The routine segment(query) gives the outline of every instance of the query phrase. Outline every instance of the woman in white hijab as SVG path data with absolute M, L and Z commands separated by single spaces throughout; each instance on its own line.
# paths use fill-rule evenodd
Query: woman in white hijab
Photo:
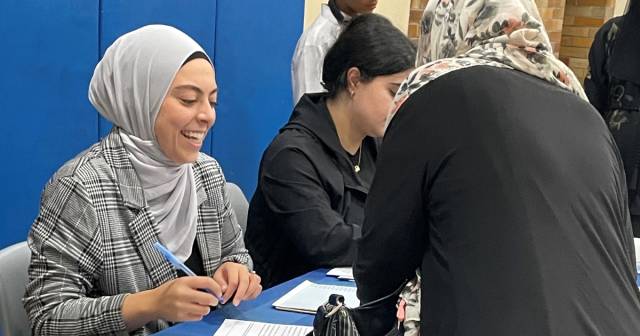
M 167 322 L 197 320 L 209 313 L 210 307 L 233 297 L 233 305 L 255 297 L 261 292 L 260 277 L 251 272 L 252 263 L 243 243 L 243 234 L 230 207 L 223 174 L 217 162 L 199 151 L 215 119 L 217 87 L 211 61 L 200 46 L 188 36 L 175 28 L 152 24 L 124 35 L 109 47 L 95 70 L 89 89 L 89 99 L 99 112 L 115 125 L 109 135 L 64 165 L 49 181 L 43 193 L 40 210 L 29 234 L 29 244 L 32 254 L 24 303 L 32 324 L 32 334 L 76 335 L 127 332 L 142 335 L 151 333 L 168 326 Z M 152 245 L 161 243 L 199 275 L 181 277 Z M 197 289 L 208 289 L 212 295 Z

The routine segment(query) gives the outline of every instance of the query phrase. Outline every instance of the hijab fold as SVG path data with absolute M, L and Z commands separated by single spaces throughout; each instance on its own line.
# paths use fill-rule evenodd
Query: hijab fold
M 194 40 L 176 28 L 162 25 L 150 25 L 135 30 L 120 37 L 107 49 L 104 56 L 95 69 L 89 88 L 89 99 L 100 114 L 120 129 L 120 135 L 129 158 L 139 178 L 149 210 L 154 219 L 159 240 L 181 260 L 186 260 L 191 254 L 197 228 L 198 206 L 195 181 L 191 163 L 177 164 L 165 156 L 157 142 L 154 130 L 155 122 L 165 97 L 177 73 L 187 59 L 196 52 L 205 52 Z

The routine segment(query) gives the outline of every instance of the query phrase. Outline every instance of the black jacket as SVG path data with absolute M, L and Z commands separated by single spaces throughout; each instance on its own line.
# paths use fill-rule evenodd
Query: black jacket
M 356 155 L 355 160 L 360 160 L 361 172 L 355 173 L 353 160 L 341 146 L 335 127 L 326 105 L 325 94 L 304 95 L 295 108 L 290 119 L 266 150 L 261 161 L 258 185 L 250 204 L 246 236 L 247 247 L 254 259 L 255 269 L 262 277 L 263 285 L 267 288 L 320 267 L 350 266 L 354 255 L 354 239 L 359 237 L 364 205 L 375 170 L 375 161 L 377 154 L 377 144 L 375 139 L 367 137 L 363 140 L 361 157 Z
M 640 45 L 620 46 L 620 39 L 625 31 L 629 26 L 624 22 L 630 19 L 628 15 L 611 19 L 598 30 L 589 54 L 589 72 L 585 81 L 585 91 L 590 101 L 599 111 L 605 120 L 613 136 L 620 151 L 625 171 L 628 190 L 629 207 L 635 236 L 640 237 L 640 91 L 640 79 L 633 76 L 639 72 L 639 65 L 631 63 L 616 64 L 628 56 L 620 56 L 616 58 L 616 53 L 625 52 L 635 55 L 640 55 Z
M 599 335 L 640 336 L 640 302 L 635 281 L 634 248 L 626 203 L 624 174 L 613 139 L 597 112 L 578 96 L 532 76 L 512 70 L 477 66 L 452 72 L 420 88 L 404 103 L 392 121 L 384 137 L 375 179 L 367 201 L 361 239 L 358 243 L 354 272 L 361 302 L 366 303 L 392 292 L 419 267 L 422 273 L 422 336 L 514 336 Z M 372 330 L 364 326 L 359 333 L 369 336 L 381 335 L 387 330 Z M 394 326 L 394 315 L 389 314 L 387 328 Z

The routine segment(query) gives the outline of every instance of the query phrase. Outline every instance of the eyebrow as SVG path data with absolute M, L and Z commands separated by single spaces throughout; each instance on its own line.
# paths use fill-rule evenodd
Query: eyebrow
M 193 90 L 201 94 L 204 93 L 200 88 L 194 85 L 189 84 L 185 84 L 176 87 L 172 90 L 177 90 L 181 91 L 186 90 Z M 216 87 L 215 89 L 211 91 L 208 95 L 211 95 L 217 92 L 218 90 Z

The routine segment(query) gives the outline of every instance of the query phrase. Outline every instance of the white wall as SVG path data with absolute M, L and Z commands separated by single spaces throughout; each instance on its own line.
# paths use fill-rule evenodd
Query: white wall
M 410 0 L 378 0 L 378 5 L 375 13 L 385 16 L 398 28 L 405 33 L 407 32 L 408 26 L 410 6 Z M 304 25 L 305 29 L 312 23 L 319 14 L 322 3 L 327 3 L 327 0 L 305 0 L 305 12 Z

